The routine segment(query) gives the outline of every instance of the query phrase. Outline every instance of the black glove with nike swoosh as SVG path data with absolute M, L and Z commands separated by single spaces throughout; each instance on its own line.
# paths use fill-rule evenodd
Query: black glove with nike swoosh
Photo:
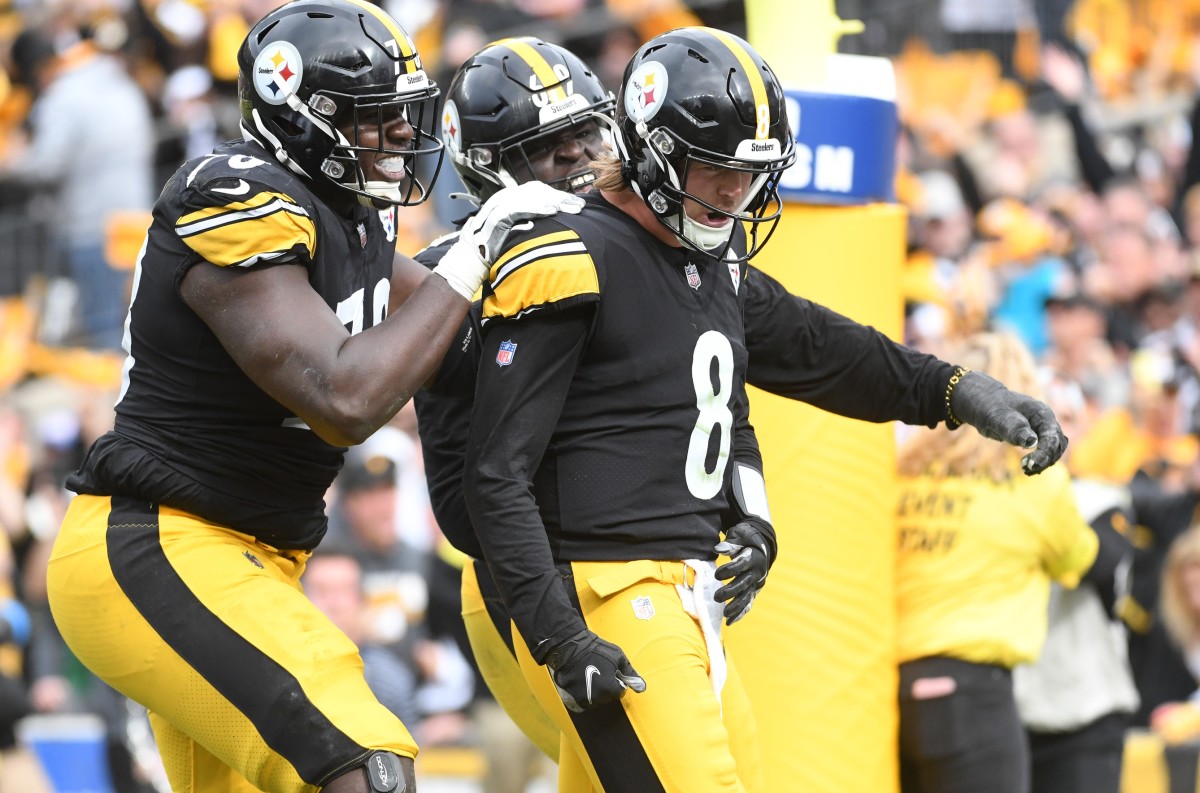
M 620 699 L 628 688 L 639 694 L 646 689 L 645 681 L 638 675 L 620 647 L 601 638 L 590 630 L 585 629 L 556 645 L 546 656 L 546 665 L 563 702 L 568 709 L 577 712 Z

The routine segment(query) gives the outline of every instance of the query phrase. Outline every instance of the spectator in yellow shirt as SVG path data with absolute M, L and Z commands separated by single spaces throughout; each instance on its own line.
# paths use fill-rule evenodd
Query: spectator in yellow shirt
M 905 793 L 1027 793 L 1030 788 L 1030 753 L 1013 694 L 1011 668 L 1037 658 L 1046 634 L 1050 581 L 1056 580 L 1070 588 L 1107 557 L 1097 536 L 1077 510 L 1066 468 L 1053 469 L 1033 478 L 1021 475 L 1021 451 L 992 444 L 968 426 L 953 431 L 941 426 L 912 435 L 900 451 L 899 548 L 897 569 L 901 788 Z M 1039 393 L 1033 358 L 1015 335 L 981 334 L 972 337 L 950 357 L 1028 393 Z

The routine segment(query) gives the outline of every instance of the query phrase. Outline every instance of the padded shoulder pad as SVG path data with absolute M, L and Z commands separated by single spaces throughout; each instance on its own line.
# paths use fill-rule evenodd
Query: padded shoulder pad
M 316 253 L 317 233 L 312 211 L 292 195 L 301 195 L 302 188 L 297 181 L 253 158 L 240 156 L 214 157 L 192 171 L 183 190 L 181 210 L 175 222 L 175 231 L 188 246 L 207 261 L 217 265 L 246 267 L 265 261 L 294 261 L 307 264 Z
M 544 221 L 536 224 L 533 232 L 517 237 L 491 267 L 490 282 L 484 289 L 483 319 L 512 318 L 540 309 L 557 310 L 585 302 L 598 301 L 600 296 L 599 278 L 595 263 L 577 232 L 552 221 Z
M 429 269 L 436 267 L 449 249 L 458 239 L 460 232 L 455 231 L 435 239 L 413 256 L 414 259 Z

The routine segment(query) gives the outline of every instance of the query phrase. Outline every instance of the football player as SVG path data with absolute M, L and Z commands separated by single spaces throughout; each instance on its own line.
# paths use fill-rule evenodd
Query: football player
M 614 98 L 588 66 L 568 49 L 533 37 L 518 37 L 490 43 L 466 60 L 451 78 L 442 112 L 442 134 L 449 160 L 476 201 L 485 201 L 502 188 L 535 180 L 573 192 L 586 192 L 594 178 L 591 161 L 603 151 L 607 130 L 592 114 L 612 115 Z M 535 702 L 513 656 L 510 620 L 485 564 L 462 497 L 462 471 L 479 355 L 480 312 L 477 302 L 443 363 L 435 387 L 417 392 L 414 399 L 426 476 L 436 521 L 451 544 L 470 558 L 465 562 L 461 587 L 464 622 L 476 663 L 497 702 L 545 754 L 557 762 L 560 731 Z M 433 269 L 458 238 L 457 232 L 436 241 L 414 258 Z
M 127 357 L 114 429 L 96 441 L 67 485 L 76 492 L 58 536 L 47 575 L 53 616 L 71 650 L 99 677 L 148 708 L 172 789 L 200 792 L 359 793 L 414 790 L 413 761 L 417 748 L 407 728 L 369 693 L 354 645 L 303 596 L 299 581 L 306 559 L 327 528 L 323 500 L 349 445 L 359 443 L 391 418 L 435 370 L 487 271 L 487 260 L 514 224 L 534 215 L 579 210 L 577 199 L 536 182 L 496 194 L 475 216 L 432 273 L 395 251 L 395 211 L 425 200 L 444 150 L 433 129 L 439 90 L 428 78 L 409 36 L 380 8 L 362 0 L 296 0 L 255 23 L 238 53 L 243 138 L 181 166 L 158 199 L 139 261 L 123 339 Z
M 604 131 L 582 109 L 611 114 L 612 101 L 591 71 L 569 51 L 536 39 L 526 38 L 494 42 L 466 61 L 451 82 L 443 115 L 443 133 L 452 163 L 474 194 L 483 200 L 501 186 L 534 178 L 575 190 L 588 189 L 596 177 L 590 161 L 600 152 Z M 931 424 L 944 420 L 948 365 L 902 347 L 870 329 L 786 292 L 779 283 L 746 264 L 746 345 L 750 352 L 748 380 L 757 386 L 843 414 L 874 421 L 898 420 Z M 507 611 L 490 575 L 462 499 L 461 473 L 478 353 L 479 317 L 472 311 L 471 320 L 452 347 L 435 391 L 418 393 L 416 403 L 431 497 L 439 524 L 455 547 L 472 557 L 463 571 L 463 613 L 477 662 L 494 695 L 522 728 L 551 758 L 558 759 L 558 730 L 534 703 L 516 665 Z M 433 267 L 455 238 L 452 234 L 416 256 Z M 730 610 L 732 620 L 745 614 L 756 588 L 747 586 Z M 861 350 L 863 354 L 841 358 L 843 347 L 829 348 L 821 340 L 840 339 L 845 348 Z M 553 115 L 550 91 L 564 112 Z M 738 717 L 726 702 L 726 723 Z M 747 730 L 731 730 L 732 740 L 746 734 Z

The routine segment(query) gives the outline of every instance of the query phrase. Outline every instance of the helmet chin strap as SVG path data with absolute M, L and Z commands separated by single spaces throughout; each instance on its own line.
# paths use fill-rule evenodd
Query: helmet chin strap
M 682 234 L 691 242 L 706 251 L 712 251 L 725 245 L 729 241 L 734 230 L 733 222 L 725 226 L 718 228 L 699 223 L 688 216 L 681 206 L 679 211 L 682 218 Z
M 399 183 L 377 180 L 379 181 L 366 181 L 364 185 L 364 192 L 371 195 L 358 195 L 359 203 L 369 208 L 380 209 L 373 199 L 374 197 L 391 205 L 400 203 L 402 196 Z

